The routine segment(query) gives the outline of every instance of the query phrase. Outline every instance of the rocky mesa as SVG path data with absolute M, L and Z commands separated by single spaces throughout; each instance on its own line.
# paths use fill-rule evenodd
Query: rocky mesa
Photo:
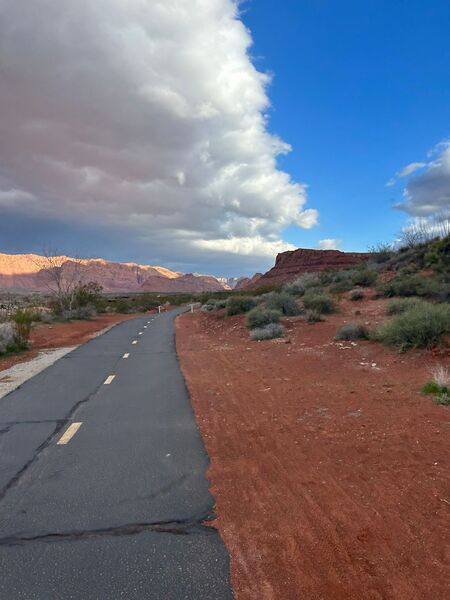
M 369 259 L 371 255 L 370 253 L 345 252 L 337 250 L 298 249 L 293 251 L 288 251 L 278 254 L 276 259 L 275 266 L 266 273 L 260 277 L 254 282 L 250 282 L 249 287 L 268 285 L 287 282 L 292 280 L 304 273 L 309 272 L 317 272 L 329 270 L 337 270 L 355 266 Z
M 38 292 L 48 292 L 48 270 L 52 264 L 60 266 L 69 275 L 75 268 L 80 281 L 85 282 L 93 281 L 102 286 L 104 291 L 112 293 L 131 292 L 186 292 L 221 291 L 225 286 L 212 276 L 199 276 L 171 271 L 163 267 L 128 263 L 112 262 L 101 259 L 83 259 L 79 260 L 66 256 L 52 257 L 51 261 L 45 257 L 33 254 L 21 254 L 13 255 L 0 253 L 0 290 L 19 292 L 23 291 Z

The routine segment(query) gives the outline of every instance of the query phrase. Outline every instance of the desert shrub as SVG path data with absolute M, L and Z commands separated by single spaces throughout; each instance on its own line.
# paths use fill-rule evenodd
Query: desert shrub
M 299 307 L 294 297 L 287 293 L 277 293 L 273 293 L 268 295 L 268 296 L 264 302 L 267 308 L 278 311 L 285 316 L 296 316 L 301 312 Z
M 364 297 L 364 293 L 360 290 L 353 290 L 350 295 L 350 299 L 353 301 L 359 301 L 363 299 Z
M 354 286 L 369 287 L 373 285 L 376 281 L 378 276 L 377 273 L 366 268 L 362 269 L 356 269 L 349 272 L 350 279 Z
M 367 329 L 363 326 L 359 324 L 353 323 L 348 323 L 339 328 L 335 336 L 335 340 L 345 340 L 368 339 L 368 334 Z
M 272 339 L 282 337 L 284 336 L 285 330 L 281 324 L 277 323 L 270 323 L 260 328 L 251 329 L 253 330 L 250 333 L 250 338 L 253 340 L 259 340 L 257 341 Z
M 417 296 L 422 297 L 431 297 L 436 295 L 439 290 L 437 283 L 434 279 L 424 277 L 417 274 L 413 274 L 409 275 L 400 275 L 381 285 L 379 289 L 384 296 L 388 297 L 392 297 L 396 296 L 405 297 Z
M 442 405 L 450 406 L 450 369 L 441 365 L 438 365 L 431 370 L 432 378 L 422 389 L 422 393 L 429 394 L 436 396 L 434 397 L 435 402 Z
M 349 291 L 354 287 L 353 282 L 349 279 L 344 279 L 332 284 L 329 289 L 329 291 L 333 294 L 341 294 Z
M 316 323 L 322 321 L 321 312 L 320 312 L 316 310 L 306 310 L 304 314 L 304 318 L 307 323 Z
M 321 282 L 318 274 L 314 273 L 306 273 L 301 276 L 293 281 L 284 285 L 283 287 L 283 291 L 288 294 L 302 296 L 306 291 L 308 289 L 321 286 Z
M 24 348 L 28 346 L 32 329 L 33 323 L 39 319 L 36 314 L 29 311 L 25 310 L 18 309 L 12 317 L 15 324 L 16 336 L 16 341 L 18 345 Z
M 223 299 L 217 299 L 211 298 L 200 308 L 204 312 L 208 312 L 225 308 L 227 305 L 227 300 Z
M 225 299 L 217 299 L 215 302 L 215 306 L 216 310 L 222 309 L 226 308 L 227 304 L 227 300 Z
M 441 342 L 443 336 L 450 331 L 450 306 L 441 304 L 436 305 L 428 302 L 424 302 L 396 316 L 392 319 L 377 328 L 372 335 L 374 339 L 390 345 L 398 346 L 402 351 L 412 348 L 431 348 Z
M 280 319 L 280 312 L 276 310 L 270 309 L 266 307 L 261 305 L 256 307 L 249 311 L 246 318 L 246 322 L 247 326 L 251 329 L 263 327 L 271 323 L 278 323 Z
M 113 306 L 114 312 L 121 314 L 127 314 L 131 312 L 131 307 L 130 303 L 127 299 L 123 298 L 118 298 L 114 301 Z
M 87 283 L 79 283 L 76 287 L 74 291 L 74 297 L 73 306 L 76 308 L 92 305 L 96 306 L 98 302 L 99 305 L 104 303 L 104 299 L 102 295 L 103 290 L 102 286 L 92 281 Z
M 68 320 L 88 320 L 96 316 L 97 312 L 94 305 L 88 305 L 86 306 L 82 306 L 69 310 L 63 311 L 62 315 L 61 315 L 63 319 Z
M 306 309 L 314 310 L 322 314 L 328 314 L 333 312 L 335 308 L 332 298 L 328 295 L 323 292 L 318 291 L 314 289 L 310 289 L 305 292 L 303 299 L 303 304 Z
M 16 331 L 15 324 L 9 321 L 8 322 L 0 323 L 0 355 L 5 353 L 9 351 L 11 347 L 15 344 L 16 335 Z
M 450 395 L 447 393 L 443 393 L 438 395 L 434 398 L 435 403 L 444 406 L 449 406 L 450 404 Z
M 249 296 L 233 296 L 228 299 L 226 309 L 227 307 L 227 316 L 232 316 L 234 315 L 246 313 L 252 309 L 256 306 L 256 302 L 254 298 Z
M 424 301 L 418 298 L 410 297 L 412 298 L 401 298 L 392 300 L 388 302 L 386 307 L 386 311 L 388 315 L 392 315 L 401 314 L 410 309 L 423 304 Z
M 217 307 L 217 302 L 215 299 L 211 298 L 209 298 L 206 303 L 203 304 L 201 308 L 202 311 L 205 312 L 209 312 L 216 309 Z
M 427 266 L 431 266 L 436 271 L 450 273 L 450 236 L 445 237 L 445 238 L 431 242 L 425 255 L 424 259 Z

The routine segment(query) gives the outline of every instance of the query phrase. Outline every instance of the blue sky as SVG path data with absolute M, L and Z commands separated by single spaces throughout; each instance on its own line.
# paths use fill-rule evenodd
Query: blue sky
M 34 0 L 30 5 L 18 2 L 0 3 L 0 252 L 40 252 L 44 246 L 54 246 L 62 253 L 167 266 L 177 270 L 240 276 L 270 269 L 278 252 L 299 247 L 332 247 L 338 239 L 343 250 L 365 251 L 370 245 L 392 241 L 409 219 L 426 217 L 450 207 L 450 2 L 441 0 L 277 0 L 213 0 Z
M 320 211 L 320 226 L 309 230 L 287 229 L 284 237 L 296 245 L 314 247 L 320 238 L 343 239 L 342 249 L 362 250 L 381 241 L 390 241 L 401 228 L 408 215 L 391 207 L 401 199 L 402 185 L 390 189 L 384 185 L 400 169 L 411 162 L 426 160 L 427 152 L 450 135 L 450 3 L 442 0 L 423 1 L 343 0 L 250 0 L 242 4 L 242 18 L 252 32 L 254 43 L 252 54 L 258 68 L 273 73 L 273 82 L 269 91 L 271 101 L 270 128 L 293 146 L 293 151 L 279 162 L 295 179 L 308 183 L 309 204 Z

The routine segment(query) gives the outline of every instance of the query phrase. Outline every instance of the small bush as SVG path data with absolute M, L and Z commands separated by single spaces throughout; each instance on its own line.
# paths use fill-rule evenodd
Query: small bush
M 0 355 L 8 352 L 10 348 L 14 345 L 16 337 L 16 330 L 14 322 L 5 322 L 0 324 Z
M 322 321 L 321 313 L 319 311 L 315 310 L 306 310 L 304 316 L 306 322 L 309 323 L 316 323 Z
M 247 315 L 246 320 L 247 327 L 251 329 L 263 327 L 271 323 L 278 323 L 280 319 L 280 312 L 272 309 L 269 309 L 263 306 L 257 306 L 250 311 Z
M 422 393 L 435 395 L 437 402 L 439 397 L 442 401 L 437 403 L 446 405 L 450 404 L 450 369 L 440 365 L 433 368 L 431 372 L 432 374 L 432 380 L 427 383 L 422 389 Z
M 114 305 L 114 310 L 116 313 L 123 314 L 127 314 L 131 312 L 131 307 L 129 301 L 124 298 L 119 298 L 115 300 Z
M 364 293 L 360 290 L 353 290 L 350 295 L 350 299 L 353 301 L 359 301 L 364 299 Z
M 213 298 L 209 298 L 206 303 L 202 305 L 201 310 L 204 312 L 209 312 L 215 310 L 217 307 L 217 300 Z M 226 305 L 226 301 L 224 301 L 224 305 Z
M 95 306 L 91 305 L 86 306 L 82 306 L 75 308 L 71 310 L 63 311 L 62 315 L 61 315 L 63 319 L 68 320 L 88 320 L 98 315 Z
M 306 309 L 314 310 L 322 314 L 328 314 L 334 312 L 335 308 L 332 298 L 324 293 L 311 289 L 304 293 L 303 299 L 303 303 Z
M 321 286 L 321 282 L 318 274 L 314 273 L 306 273 L 301 276 L 295 280 L 283 286 L 283 291 L 287 293 L 292 295 L 303 296 L 308 289 Z
M 335 336 L 335 340 L 347 340 L 368 339 L 368 334 L 367 329 L 363 326 L 359 324 L 354 323 L 344 324 L 341 328 L 339 328 Z
M 285 333 L 285 329 L 281 324 L 277 323 L 271 323 L 261 328 L 253 329 L 250 333 L 250 339 L 259 341 L 283 337 Z
M 349 272 L 350 279 L 354 286 L 369 287 L 373 285 L 376 281 L 378 276 L 375 271 L 371 271 L 367 269 L 356 269 Z
M 443 393 L 441 394 L 440 394 L 434 398 L 435 403 L 444 406 L 449 406 L 450 404 L 450 395 L 447 393 Z
M 418 298 L 404 298 L 400 299 L 396 299 L 389 301 L 386 307 L 386 311 L 388 315 L 392 315 L 401 314 L 406 311 L 421 305 L 424 301 Z
M 228 299 L 226 309 L 227 307 L 227 316 L 232 316 L 234 315 L 246 313 L 252 309 L 256 306 L 256 302 L 254 298 L 249 296 L 233 296 Z
M 32 329 L 33 323 L 40 319 L 35 314 L 29 311 L 25 310 L 18 309 L 13 316 L 13 320 L 15 324 L 16 332 L 16 341 L 18 345 L 24 348 L 28 346 Z
M 278 311 L 285 316 L 295 316 L 301 313 L 299 306 L 293 296 L 287 293 L 277 293 L 273 292 L 275 293 L 270 294 L 264 302 L 267 308 Z
M 437 305 L 424 302 L 396 316 L 386 323 L 377 328 L 372 334 L 374 339 L 389 345 L 397 346 L 403 351 L 412 348 L 432 348 L 442 341 L 442 337 L 450 331 L 450 306 L 446 305 Z
M 417 296 L 422 297 L 433 297 L 438 293 L 439 287 L 434 279 L 424 277 L 416 274 L 410 275 L 400 275 L 385 283 L 379 288 L 382 294 L 383 294 L 387 297 L 392 297 L 396 296 L 405 297 Z

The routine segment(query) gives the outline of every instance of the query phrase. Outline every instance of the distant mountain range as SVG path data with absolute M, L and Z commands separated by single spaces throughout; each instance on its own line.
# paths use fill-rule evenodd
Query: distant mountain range
M 58 265 L 62 265 L 63 272 L 71 273 L 76 267 L 80 280 L 85 283 L 93 281 L 102 286 L 105 292 L 188 292 L 221 291 L 229 287 L 213 276 L 188 274 L 172 271 L 163 267 L 128 263 L 112 262 L 101 259 L 84 259 L 80 260 L 65 256 L 55 257 Z M 48 272 L 49 262 L 45 257 L 33 254 L 0 254 L 0 291 L 12 291 L 21 292 L 26 291 L 44 292 L 48 291 Z

